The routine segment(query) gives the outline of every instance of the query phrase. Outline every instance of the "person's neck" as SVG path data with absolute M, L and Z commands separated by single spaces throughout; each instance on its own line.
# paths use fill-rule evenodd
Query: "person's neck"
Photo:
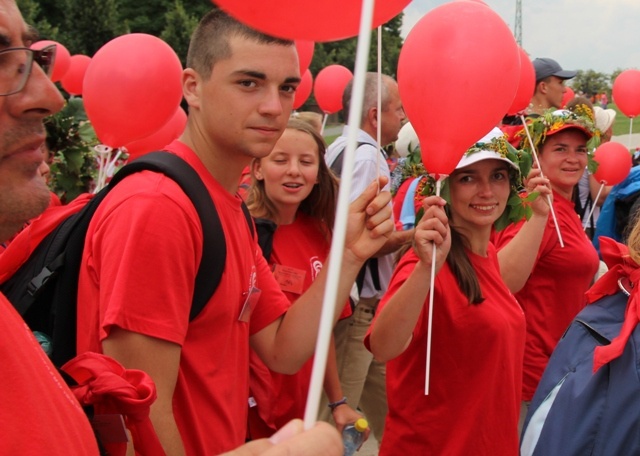
M 536 94 L 532 99 L 530 104 L 527 110 L 527 114 L 534 114 L 541 115 L 551 107 L 546 100 L 546 99 L 541 97 Z
M 179 139 L 179 140 L 192 149 L 216 181 L 231 194 L 236 194 L 244 168 L 249 165 L 251 160 L 238 152 L 221 150 L 201 136 L 193 134 L 188 127 Z
M 465 239 L 467 248 L 473 253 L 479 256 L 486 257 L 488 253 L 488 246 L 490 241 L 491 227 L 478 227 L 473 229 L 469 228 L 467 229 L 457 226 L 455 228 Z
M 289 225 L 294 223 L 299 206 L 300 205 L 292 206 L 286 205 L 288 206 L 279 206 L 276 208 L 277 212 L 274 222 L 278 225 Z
M 377 142 L 377 129 L 370 125 L 364 125 L 359 128 L 370 136 Z M 377 147 L 380 147 L 379 143 Z

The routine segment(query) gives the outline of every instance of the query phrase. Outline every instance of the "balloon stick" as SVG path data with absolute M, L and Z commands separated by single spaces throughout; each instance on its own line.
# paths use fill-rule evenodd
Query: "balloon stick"
M 632 128 L 633 124 L 633 117 L 630 117 L 630 126 L 628 140 L 628 149 L 631 149 Z
M 345 242 L 349 202 L 352 183 L 358 128 L 350 128 L 347 137 L 347 146 L 344 152 L 343 169 L 338 197 L 337 211 L 328 263 L 328 271 L 324 294 L 319 328 L 304 418 L 304 429 L 310 429 L 316 422 L 325 372 L 330 339 L 331 338 L 341 266 Z M 364 87 L 373 18 L 373 12 L 375 0 L 362 0 L 362 12 L 356 54 L 353 88 L 350 105 L 353 109 L 349 112 L 348 125 L 359 125 L 362 114 L 362 106 L 364 98 Z
M 599 199 L 602 192 L 606 184 L 606 182 L 601 180 L 600 184 L 601 184 L 596 197 L 592 202 L 590 210 L 586 219 L 587 221 L 591 220 L 591 218 L 593 214 L 596 207 L 596 203 Z M 587 226 L 583 224 L 583 229 L 586 231 Z M 595 226 L 592 227 L 595 228 Z
M 325 111 L 322 124 L 320 134 L 323 135 L 327 121 L 328 117 L 328 113 L 326 112 Z
M 382 121 L 381 117 L 382 109 L 382 73 L 381 56 L 382 34 L 382 27 L 378 25 L 377 32 L 377 134 L 376 139 L 378 148 L 382 147 L 381 140 L 381 127 Z M 378 183 L 380 176 L 380 158 L 381 154 L 377 153 L 376 157 L 377 169 L 377 177 Z
M 539 176 L 544 177 L 537 153 L 525 120 L 524 115 L 520 114 L 521 121 L 523 123 L 527 138 L 531 147 L 532 152 L 537 165 L 541 172 Z M 547 195 L 547 200 L 554 223 L 558 237 L 559 241 L 561 247 L 564 248 L 564 244 L 557 220 L 557 219 L 550 195 Z
M 435 271 L 436 259 L 436 255 L 437 251 L 434 243 L 432 253 L 432 257 L 429 296 L 429 309 L 427 335 L 426 361 L 425 384 L 425 395 L 429 395 L 430 374 L 431 352 L 432 329 L 434 298 Z M 436 181 L 436 196 L 440 196 L 441 186 L 442 182 L 448 175 L 438 175 Z

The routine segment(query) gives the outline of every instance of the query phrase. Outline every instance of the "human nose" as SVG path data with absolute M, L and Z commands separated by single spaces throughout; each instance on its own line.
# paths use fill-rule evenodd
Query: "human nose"
M 491 182 L 486 179 L 482 179 L 478 181 L 478 185 L 477 190 L 479 196 L 483 197 L 487 197 L 492 196 L 493 192 Z
M 21 114 L 40 118 L 48 116 L 61 110 L 64 104 L 64 100 L 60 92 L 49 78 L 42 68 L 38 64 L 34 62 L 31 69 L 31 73 L 22 91 L 10 96 L 12 100 L 18 101 L 17 107 L 21 110 Z
M 279 88 L 275 88 L 267 90 L 259 108 L 259 112 L 264 115 L 277 116 L 281 115 L 283 112 L 283 106 L 281 98 L 281 94 Z
M 287 174 L 292 175 L 299 175 L 300 173 L 300 165 L 297 161 L 293 160 L 291 160 L 288 165 L 287 170 Z

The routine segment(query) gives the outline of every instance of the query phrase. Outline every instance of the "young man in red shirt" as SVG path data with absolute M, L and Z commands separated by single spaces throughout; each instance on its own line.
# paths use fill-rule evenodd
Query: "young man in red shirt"
M 292 374 L 313 354 L 326 276 L 325 270 L 291 308 L 262 256 L 243 215 L 237 189 L 242 171 L 253 159 L 268 155 L 286 126 L 300 78 L 294 43 L 259 34 L 217 10 L 204 17 L 192 38 L 183 77 L 183 92 L 190 109 L 185 133 L 166 149 L 184 159 L 196 170 L 207 187 L 219 213 L 228 251 L 221 283 L 201 314 L 190 323 L 189 316 L 197 268 L 202 254 L 202 230 L 193 205 L 173 181 L 157 173 L 143 172 L 127 178 L 110 193 L 93 217 L 87 237 L 79 283 L 78 350 L 104 351 L 128 367 L 147 371 L 157 384 L 158 398 L 151 410 L 151 419 L 167 454 L 219 454 L 244 442 L 246 428 L 250 345 L 271 370 Z M 382 246 L 392 229 L 388 191 L 377 195 L 375 182 L 351 206 L 337 303 L 344 303 L 362 263 Z

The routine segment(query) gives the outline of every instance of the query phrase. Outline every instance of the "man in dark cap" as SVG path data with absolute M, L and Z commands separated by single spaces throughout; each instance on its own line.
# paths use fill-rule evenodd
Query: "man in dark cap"
M 527 114 L 540 114 L 552 107 L 561 108 L 563 96 L 566 91 L 565 81 L 576 76 L 576 71 L 563 70 L 561 66 L 554 60 L 550 58 L 537 58 L 532 62 L 534 67 L 536 76 L 536 82 L 535 91 Z

